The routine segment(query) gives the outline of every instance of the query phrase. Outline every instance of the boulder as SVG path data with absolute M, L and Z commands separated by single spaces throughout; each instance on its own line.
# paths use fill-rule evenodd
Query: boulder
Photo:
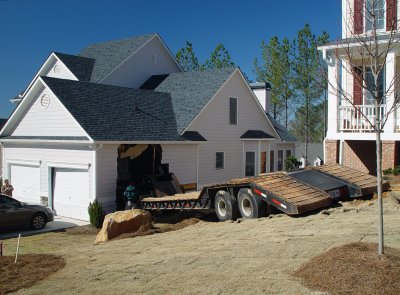
M 152 225 L 152 218 L 151 214 L 147 211 L 139 209 L 131 209 L 133 210 L 118 211 L 113 213 L 107 214 L 104 220 L 102 228 L 98 234 L 95 243 L 107 241 L 112 239 L 121 234 L 126 233 L 132 233 L 138 231 L 139 229 L 144 230 L 150 229 Z

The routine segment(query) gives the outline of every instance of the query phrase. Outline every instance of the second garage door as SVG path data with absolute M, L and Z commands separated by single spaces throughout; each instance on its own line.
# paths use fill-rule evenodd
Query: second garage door
M 73 169 L 65 168 L 54 168 L 53 204 L 56 215 L 85 220 L 89 220 L 87 209 L 90 201 L 89 190 L 89 175 L 88 170 Z

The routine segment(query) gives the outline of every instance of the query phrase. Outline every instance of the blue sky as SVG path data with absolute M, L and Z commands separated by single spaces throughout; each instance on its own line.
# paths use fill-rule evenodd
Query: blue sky
M 262 40 L 268 40 L 273 36 L 293 38 L 305 23 L 309 23 L 314 33 L 319 34 L 325 29 L 334 40 L 340 36 L 341 0 L 298 0 L 276 1 L 271 0 L 257 1 L 178 0 L 167 0 L 128 1 L 118 0 L 107 1 L 99 0 L 0 0 L 0 118 L 7 118 L 14 109 L 9 100 L 23 90 L 30 82 L 52 50 L 72 54 L 78 53 L 80 49 L 93 43 L 123 38 L 148 33 L 158 32 L 173 53 L 185 45 L 186 39 L 192 42 L 196 53 L 201 62 L 205 60 L 218 43 L 223 43 L 229 51 L 233 61 L 248 75 L 250 79 L 254 79 L 253 59 L 261 55 L 260 46 Z

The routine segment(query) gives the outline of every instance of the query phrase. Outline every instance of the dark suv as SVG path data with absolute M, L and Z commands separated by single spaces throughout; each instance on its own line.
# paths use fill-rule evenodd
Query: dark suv
M 32 205 L 25 203 L 19 201 L 10 197 L 0 194 L 0 229 L 8 229 L 24 227 L 30 227 L 36 230 L 43 229 L 48 221 L 49 222 L 54 221 L 54 215 L 53 211 L 49 208 L 45 206 L 41 205 Z

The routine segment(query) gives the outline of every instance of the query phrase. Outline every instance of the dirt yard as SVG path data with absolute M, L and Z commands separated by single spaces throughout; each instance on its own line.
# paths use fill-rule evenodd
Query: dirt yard
M 221 222 L 202 221 L 179 230 L 145 236 L 117 240 L 94 246 L 95 234 L 72 235 L 67 233 L 51 233 L 22 238 L 20 254 L 43 253 L 60 255 L 66 259 L 66 267 L 28 289 L 19 290 L 16 294 L 125 294 L 129 293 L 142 294 L 326 294 L 308 289 L 299 278 L 294 277 L 293 273 L 312 258 L 334 247 L 356 242 L 377 242 L 377 208 L 376 201 L 347 202 L 341 207 L 331 208 L 311 215 L 295 218 L 280 214 L 256 220 L 240 220 L 236 222 Z M 398 202 L 388 196 L 384 201 L 385 207 L 385 245 L 400 249 L 400 207 Z M 16 239 L 5 240 L 5 255 L 12 255 L 16 246 Z

